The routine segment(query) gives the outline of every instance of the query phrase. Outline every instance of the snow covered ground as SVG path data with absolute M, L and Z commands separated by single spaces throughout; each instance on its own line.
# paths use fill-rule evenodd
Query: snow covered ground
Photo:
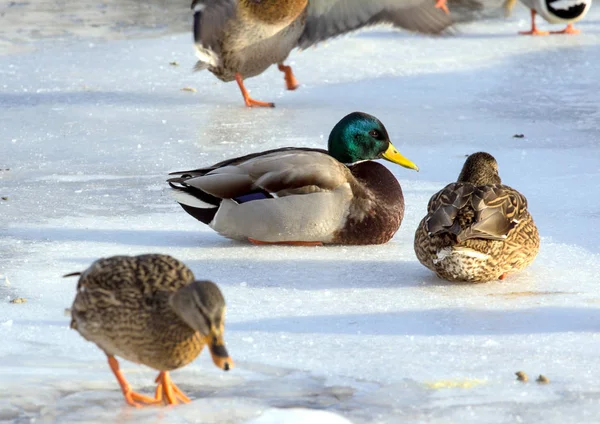
M 246 82 L 255 99 L 277 102 L 276 110 L 246 110 L 236 85 L 221 83 L 209 73 L 192 74 L 194 60 L 189 33 L 134 40 L 103 41 L 82 36 L 35 40 L 26 53 L 0 55 L 0 195 L 9 199 L 0 201 L 0 419 L 10 422 L 297 423 L 380 423 L 431 423 L 596 422 L 600 413 L 600 287 L 600 186 L 600 78 L 600 9 L 593 9 L 580 25 L 582 35 L 527 38 L 514 35 L 528 26 L 528 12 L 519 6 L 514 17 L 502 22 L 471 24 L 454 38 L 430 38 L 377 29 L 290 56 L 302 89 L 285 92 L 281 73 L 274 69 Z M 394 239 L 384 246 L 303 248 L 251 246 L 221 238 L 183 212 L 169 197 L 165 180 L 167 172 L 205 165 L 233 156 L 288 145 L 324 147 L 330 128 L 344 115 L 358 109 L 375 115 L 385 123 L 395 145 L 421 168 L 420 174 L 387 163 L 403 185 L 407 207 L 405 221 Z M 221 286 L 228 304 L 226 342 L 237 367 L 227 374 L 214 367 L 205 352 L 193 364 L 173 373 L 173 380 L 195 400 L 184 406 L 135 410 L 126 406 L 102 352 L 70 329 L 64 311 L 72 303 L 76 279 L 61 279 L 62 274 L 83 269 L 100 256 L 164 252 L 185 261 L 200 278 L 212 279 Z M 444 284 L 416 261 L 412 246 L 414 231 L 432 194 L 457 177 L 466 155 L 482 149 L 496 155 L 504 182 L 524 192 L 543 237 L 539 257 L 529 269 L 506 280 L 479 285 Z M 152 391 L 154 370 L 120 361 L 132 386 L 142 391 Z M 516 370 L 530 374 L 528 384 L 515 381 Z M 539 373 L 549 377 L 550 384 L 536 384 Z M 8 303 L 19 296 L 27 303 Z

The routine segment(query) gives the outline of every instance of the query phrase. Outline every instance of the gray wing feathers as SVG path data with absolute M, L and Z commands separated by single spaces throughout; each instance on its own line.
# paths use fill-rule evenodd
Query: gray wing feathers
M 452 24 L 452 19 L 441 10 L 434 7 L 435 0 L 310 0 L 309 3 L 305 29 L 298 43 L 299 48 L 306 48 L 326 39 L 358 29 L 364 26 L 385 23 L 393 24 L 409 30 L 427 33 L 439 33 Z
M 231 198 L 242 195 L 251 191 L 253 187 L 253 181 L 249 176 L 237 173 L 226 174 L 226 173 L 207 175 L 186 180 L 187 185 L 197 188 L 213 196 L 221 198 Z
M 281 197 L 292 194 L 305 194 L 320 191 L 330 191 L 347 182 L 349 178 L 353 178 L 347 168 L 328 155 L 316 152 L 281 152 L 253 158 L 244 162 L 216 169 L 203 176 L 187 179 L 187 184 L 220 198 L 235 198 L 256 189 L 262 189 Z
M 437 234 L 443 232 L 449 232 L 458 235 L 461 231 L 460 225 L 456 219 L 460 210 L 464 207 L 469 200 L 474 188 L 471 184 L 463 185 L 456 183 L 452 183 L 447 186 L 437 194 L 433 196 L 428 205 L 428 211 L 429 217 L 427 223 L 429 234 Z
M 407 9 L 403 9 L 391 11 L 386 11 L 375 18 L 382 22 L 390 22 L 395 26 L 409 31 L 418 32 L 429 34 L 440 34 L 454 23 L 453 14 L 448 15 L 440 9 L 434 7 L 435 0 L 431 0 L 430 4 L 425 4 Z
M 450 11 L 450 14 L 454 23 L 460 23 L 478 20 L 502 18 L 505 16 L 505 8 L 504 6 L 505 0 L 447 0 L 448 7 Z
M 219 54 L 221 50 L 220 44 L 222 33 L 226 24 L 236 13 L 237 0 L 193 0 L 191 7 L 194 12 L 193 34 L 196 45 Z
M 515 190 L 502 184 L 482 186 L 474 186 L 468 183 L 452 183 L 446 187 L 432 198 L 428 207 L 429 216 L 427 222 L 427 226 L 429 234 L 437 234 L 445 232 L 455 234 L 459 243 L 465 240 L 476 238 L 496 240 L 502 240 L 506 238 L 509 232 L 527 212 L 527 202 L 524 196 Z

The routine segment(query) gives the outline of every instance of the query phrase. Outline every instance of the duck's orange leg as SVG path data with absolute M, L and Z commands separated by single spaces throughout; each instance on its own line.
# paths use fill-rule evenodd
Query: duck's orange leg
M 447 14 L 449 14 L 449 10 L 447 6 L 447 0 L 437 0 L 435 6 L 435 7 L 440 9 L 444 11 Z
M 499 278 L 499 280 L 505 280 L 507 278 L 508 274 L 507 272 L 503 273 Z
M 151 405 L 156 404 L 160 402 L 160 400 L 134 392 L 133 391 L 120 370 L 118 360 L 113 356 L 107 356 L 109 365 L 119 384 L 121 388 L 126 401 L 130 405 L 136 407 L 140 407 L 146 405 Z
M 573 28 L 573 26 L 572 24 L 568 24 L 566 28 L 564 30 L 558 31 L 552 31 L 549 33 L 554 34 L 579 34 L 581 31 L 578 29 Z
M 531 30 L 529 31 L 520 31 L 519 34 L 524 35 L 547 35 L 550 33 L 547 31 L 542 31 L 538 30 L 536 25 L 535 22 L 536 11 L 533 9 L 531 9 Z
M 289 90 L 293 90 L 298 89 L 299 85 L 293 73 L 291 66 L 287 66 L 282 63 L 278 63 L 278 69 L 283 72 L 284 72 L 284 77 L 286 84 L 287 89 Z
M 243 81 L 243 77 L 239 73 L 235 73 L 235 78 L 242 93 L 245 103 L 247 107 L 275 107 L 274 103 L 258 101 L 251 98 L 247 90 L 244 85 Z
M 248 239 L 250 243 L 251 243 L 255 245 L 282 245 L 305 246 L 321 246 L 324 244 L 321 242 L 293 241 L 285 242 L 267 242 L 259 240 L 254 239 L 249 237 Z
M 188 403 L 192 401 L 174 384 L 170 378 L 169 374 L 165 371 L 161 371 L 154 382 L 158 383 L 156 390 L 156 399 L 163 400 L 164 395 L 164 403 L 171 405 L 182 403 Z

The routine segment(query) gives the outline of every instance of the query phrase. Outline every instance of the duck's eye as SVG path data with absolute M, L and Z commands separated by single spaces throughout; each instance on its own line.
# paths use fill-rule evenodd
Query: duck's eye
M 374 130 L 369 131 L 369 135 L 373 137 L 374 138 L 379 139 L 381 135 L 381 133 L 377 130 L 374 129 Z

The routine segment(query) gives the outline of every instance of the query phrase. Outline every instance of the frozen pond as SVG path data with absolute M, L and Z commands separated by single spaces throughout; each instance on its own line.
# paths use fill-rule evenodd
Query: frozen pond
M 195 61 L 189 32 L 177 33 L 180 24 L 142 24 L 153 37 L 115 40 L 103 33 L 40 34 L 19 39 L 3 28 L 0 61 L 0 197 L 0 245 L 0 420 L 21 423 L 71 422 L 258 423 L 345 423 L 422 423 L 596 422 L 600 412 L 600 372 L 597 366 L 600 349 L 600 245 L 597 238 L 600 225 L 600 78 L 600 12 L 592 7 L 577 36 L 519 37 L 514 33 L 529 27 L 528 11 L 519 5 L 511 19 L 467 25 L 456 38 L 430 38 L 380 29 L 333 41 L 290 57 L 302 88 L 285 92 L 282 74 L 274 68 L 246 83 L 256 99 L 277 102 L 274 110 L 247 110 L 235 84 L 224 84 L 208 73 L 191 73 Z M 258 247 L 223 239 L 186 214 L 168 195 L 166 173 L 210 164 L 228 157 L 283 146 L 324 147 L 331 127 L 344 115 L 356 110 L 372 113 L 384 122 L 396 147 L 422 169 L 417 173 L 386 163 L 402 183 L 407 205 L 403 225 L 390 244 L 366 247 Z M 83 269 L 100 256 L 164 252 L 185 261 L 198 277 L 218 282 L 228 303 L 226 341 L 237 368 L 225 374 L 213 366 L 206 352 L 172 378 L 195 401 L 182 407 L 129 409 L 101 351 L 69 328 L 65 312 L 74 298 L 76 279 L 61 279 L 65 273 Z M 524 193 L 543 238 L 539 257 L 529 269 L 506 280 L 480 285 L 445 284 L 417 262 L 412 246 L 414 232 L 432 194 L 457 177 L 466 155 L 481 150 L 491 152 L 498 160 L 503 181 Z M 151 392 L 155 370 L 120 361 L 133 388 Z M 514 372 L 522 370 L 529 374 L 529 383 L 516 382 Z M 551 384 L 536 384 L 539 373 L 548 376 Z M 26 303 L 9 304 L 16 296 L 28 299 Z

